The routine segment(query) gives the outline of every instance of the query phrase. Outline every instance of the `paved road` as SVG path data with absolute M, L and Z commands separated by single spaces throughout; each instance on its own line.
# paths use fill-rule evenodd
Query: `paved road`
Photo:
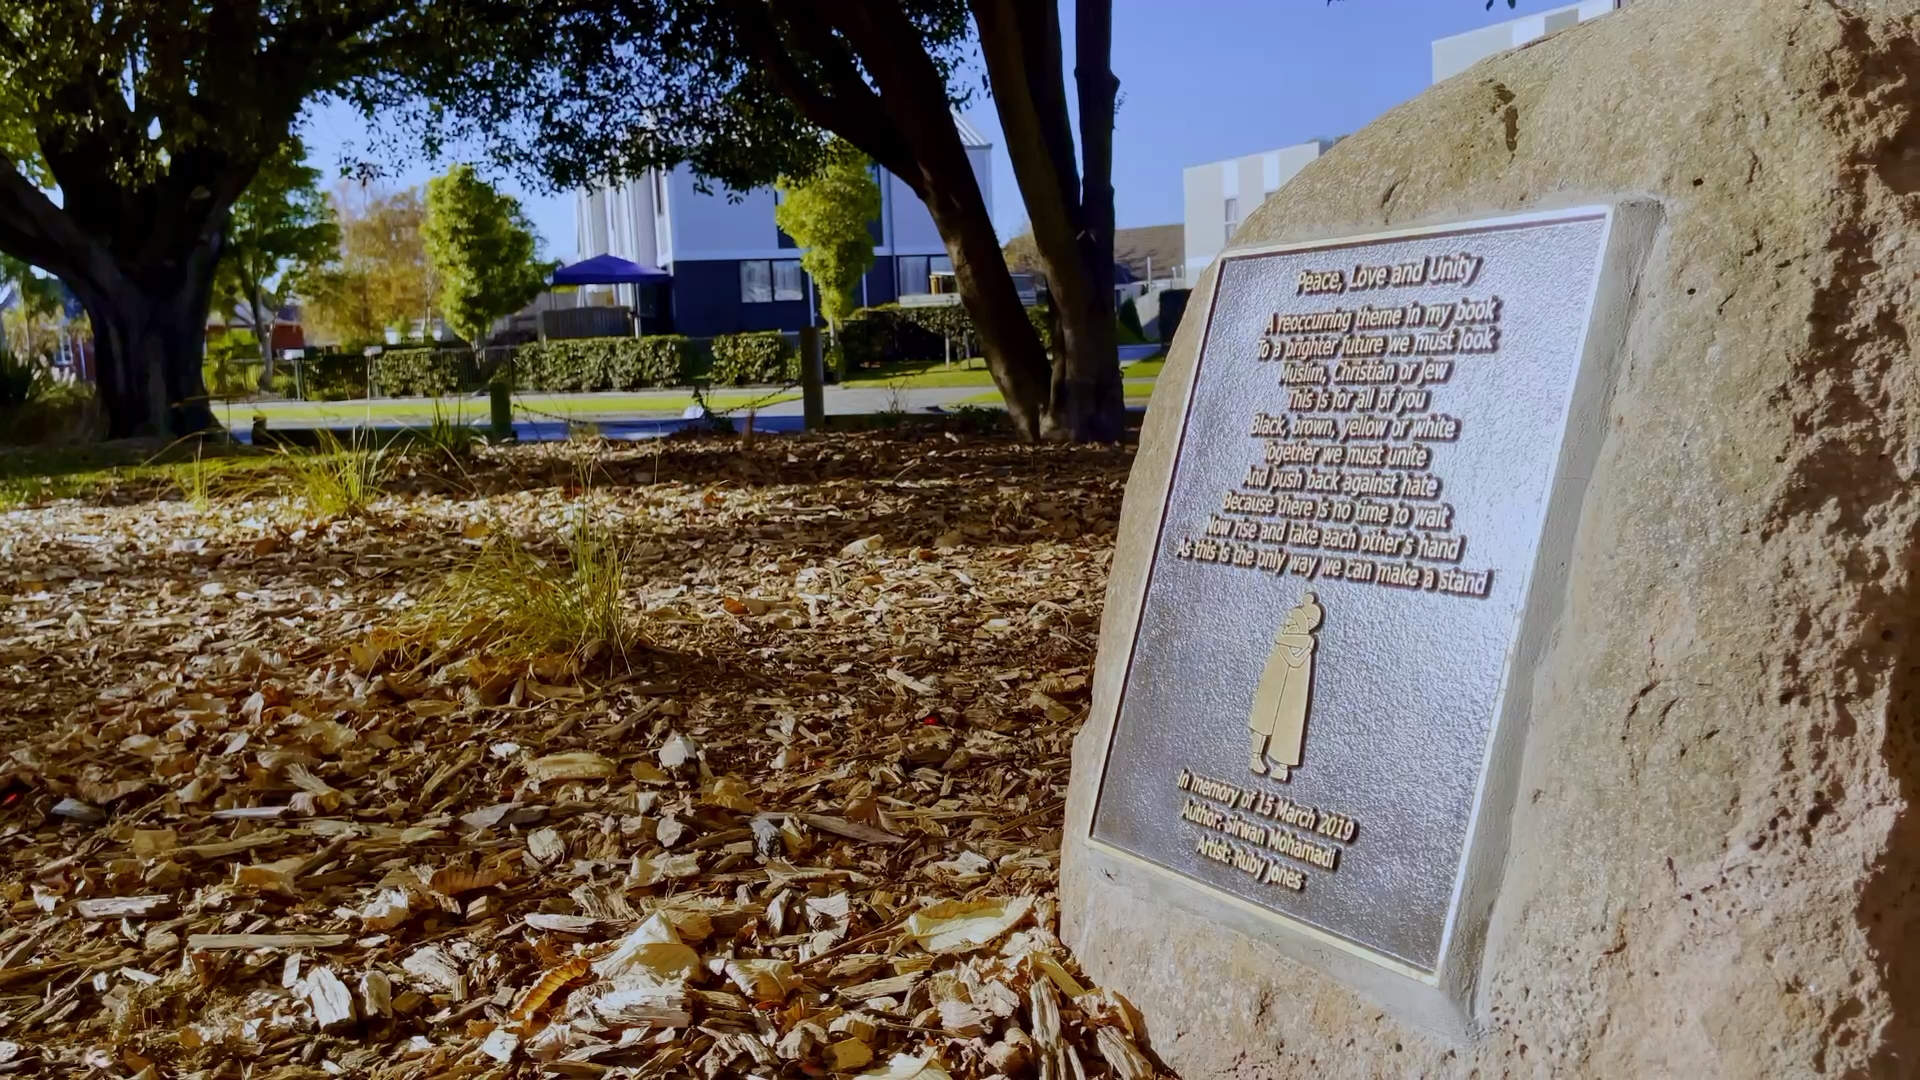
M 972 387 L 917 388 L 896 390 L 889 388 L 853 388 L 827 387 L 824 393 L 824 403 L 827 413 L 835 415 L 859 415 L 890 412 L 919 412 L 934 407 L 949 407 L 963 400 L 980 395 L 992 388 Z M 771 405 L 758 411 L 769 416 L 804 415 L 804 401 L 796 399 Z

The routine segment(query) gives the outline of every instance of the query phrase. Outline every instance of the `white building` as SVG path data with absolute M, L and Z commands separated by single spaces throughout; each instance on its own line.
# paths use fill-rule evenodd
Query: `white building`
M 1576 3 L 1432 41 L 1432 81 L 1437 83 L 1462 71 L 1488 56 L 1520 46 L 1554 32 L 1615 10 L 1619 0 L 1585 0 Z
M 1186 168 L 1183 173 L 1185 262 L 1187 282 L 1195 281 L 1224 247 L 1244 217 L 1311 161 L 1329 149 L 1335 140 L 1319 139 L 1292 146 Z M 1439 82 L 1496 53 L 1520 46 L 1546 35 L 1616 10 L 1621 0 L 1586 0 L 1432 41 L 1432 82 Z
M 1184 254 L 1187 282 L 1194 282 L 1222 249 L 1247 214 L 1333 144 L 1333 140 L 1319 139 L 1282 148 L 1190 167 L 1183 170 L 1184 206 Z
M 773 221 L 777 192 L 769 187 L 736 194 L 716 186 L 703 194 L 688 166 L 669 170 L 652 170 L 634 182 L 576 192 L 576 233 L 580 259 L 608 253 L 671 273 L 671 285 L 641 287 L 638 307 L 647 329 L 702 337 L 751 330 L 796 330 L 818 320 L 811 284 L 799 266 L 797 245 Z M 863 304 L 878 304 L 929 292 L 932 275 L 952 272 L 944 244 L 926 207 L 905 183 L 883 170 L 875 170 L 882 194 L 881 216 L 869 225 L 875 238 L 875 263 L 862 282 Z M 990 213 L 992 204 L 991 143 L 959 116 L 954 119 Z M 633 303 L 633 286 L 620 286 L 620 301 Z

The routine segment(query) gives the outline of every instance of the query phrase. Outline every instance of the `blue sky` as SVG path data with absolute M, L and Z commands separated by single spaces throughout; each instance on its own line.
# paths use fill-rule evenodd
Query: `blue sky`
M 1354 130 L 1429 86 L 1431 39 L 1562 5 L 1568 0 L 1521 0 L 1511 13 L 1502 0 L 1488 11 L 1480 0 L 1157 0 L 1115 0 L 1113 66 L 1121 81 L 1122 102 L 1116 119 L 1114 180 L 1118 223 L 1124 227 L 1180 221 L 1182 168 Z M 332 175 L 344 153 L 365 145 L 368 130 L 353 111 L 335 106 L 314 111 L 304 131 L 313 163 Z M 572 197 L 534 192 L 510 182 L 504 186 L 522 197 L 553 258 L 575 255 Z M 995 218 L 1003 237 L 1017 232 L 1026 219 L 1010 164 L 995 148 Z M 437 170 L 432 163 L 387 161 L 396 184 L 415 184 Z M 971 121 L 998 144 L 1000 130 L 990 102 L 982 99 L 967 113 Z M 1063 5 L 1063 23 L 1071 33 L 1071 3 Z

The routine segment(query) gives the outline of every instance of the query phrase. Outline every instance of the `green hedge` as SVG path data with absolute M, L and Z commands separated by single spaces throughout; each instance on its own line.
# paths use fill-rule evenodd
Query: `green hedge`
M 843 373 L 903 363 L 940 361 L 945 358 L 945 340 L 952 338 L 956 350 L 971 356 L 975 339 L 972 319 L 963 306 L 905 306 L 889 304 L 860 309 L 842 323 L 837 344 Z M 1051 330 L 1046 308 L 1032 306 L 1025 311 L 1045 347 L 1050 348 Z
M 530 343 L 515 350 L 516 385 L 523 390 L 558 392 L 620 390 L 681 385 L 688 380 L 694 353 L 687 338 L 677 335 L 658 335 L 639 338 L 592 338 Z
M 914 361 L 939 359 L 944 356 L 943 340 L 939 334 L 905 314 L 906 309 L 888 306 L 860 309 L 842 322 L 835 344 L 840 358 L 836 366 L 844 376 L 860 370 Z
M 302 377 L 296 381 L 294 362 L 283 358 L 275 358 L 271 391 L 290 398 L 303 387 L 306 400 L 329 401 L 356 399 L 367 396 L 367 362 L 360 353 L 315 350 L 307 350 L 301 363 Z M 210 344 L 202 372 L 209 392 L 213 397 L 249 395 L 258 388 L 263 362 L 256 357 L 225 358 L 217 355 Z M 223 373 L 219 370 L 223 362 L 228 369 Z
M 376 387 L 383 396 L 440 396 L 457 393 L 478 385 L 479 378 L 472 353 L 467 350 L 420 348 L 388 349 L 375 360 Z
M 306 355 L 302 362 L 301 379 L 307 400 L 344 400 L 364 397 L 368 392 L 366 358 L 361 354 L 350 352 L 313 352 Z M 294 376 L 292 363 L 282 360 L 275 367 L 275 389 L 290 395 L 294 388 Z
M 1120 303 L 1116 315 L 1119 344 L 1145 344 L 1147 341 L 1134 298 L 1130 297 Z
M 676 335 L 658 335 L 641 338 L 619 337 L 562 340 L 530 343 L 513 351 L 516 389 L 540 392 L 571 392 L 621 390 L 684 385 L 693 377 L 697 351 L 688 338 Z M 470 350 L 412 348 L 387 350 L 374 361 L 379 392 L 387 396 L 438 396 L 476 390 L 484 384 L 488 373 L 480 371 Z M 316 371 L 309 360 L 308 376 L 310 384 Z
M 254 391 L 260 370 L 258 345 L 254 334 L 247 330 L 228 330 L 220 333 L 209 333 L 206 337 L 202 363 L 203 384 L 211 398 L 217 399 L 244 396 Z
M 710 374 L 711 382 L 738 385 L 762 383 L 790 383 L 799 379 L 799 357 L 796 347 L 778 330 L 716 336 L 711 343 L 713 358 Z

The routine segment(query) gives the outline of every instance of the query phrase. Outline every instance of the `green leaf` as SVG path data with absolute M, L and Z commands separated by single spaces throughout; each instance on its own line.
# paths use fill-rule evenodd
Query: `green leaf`
M 427 183 L 427 213 L 423 233 L 427 255 L 439 282 L 438 299 L 442 316 L 457 335 L 477 347 L 482 346 L 494 321 L 520 309 L 543 290 L 553 265 L 536 259 L 538 241 L 517 200 L 494 189 L 468 165 L 461 164 Z
M 215 293 L 228 307 L 243 306 L 252 311 L 255 323 L 268 323 L 272 311 L 288 298 L 290 280 L 301 270 L 330 263 L 337 257 L 341 233 L 333 208 L 319 186 L 320 172 L 304 164 L 304 148 L 298 138 L 291 138 L 268 157 L 234 205 L 215 283 Z
M 844 141 L 836 139 L 829 145 L 824 167 L 811 177 L 797 181 L 783 177 L 776 186 L 782 197 L 774 212 L 776 223 L 804 249 L 799 262 L 816 283 L 821 313 L 836 330 L 858 306 L 858 285 L 874 260 L 874 241 L 868 225 L 881 215 L 881 193 L 873 177 L 872 162 Z

